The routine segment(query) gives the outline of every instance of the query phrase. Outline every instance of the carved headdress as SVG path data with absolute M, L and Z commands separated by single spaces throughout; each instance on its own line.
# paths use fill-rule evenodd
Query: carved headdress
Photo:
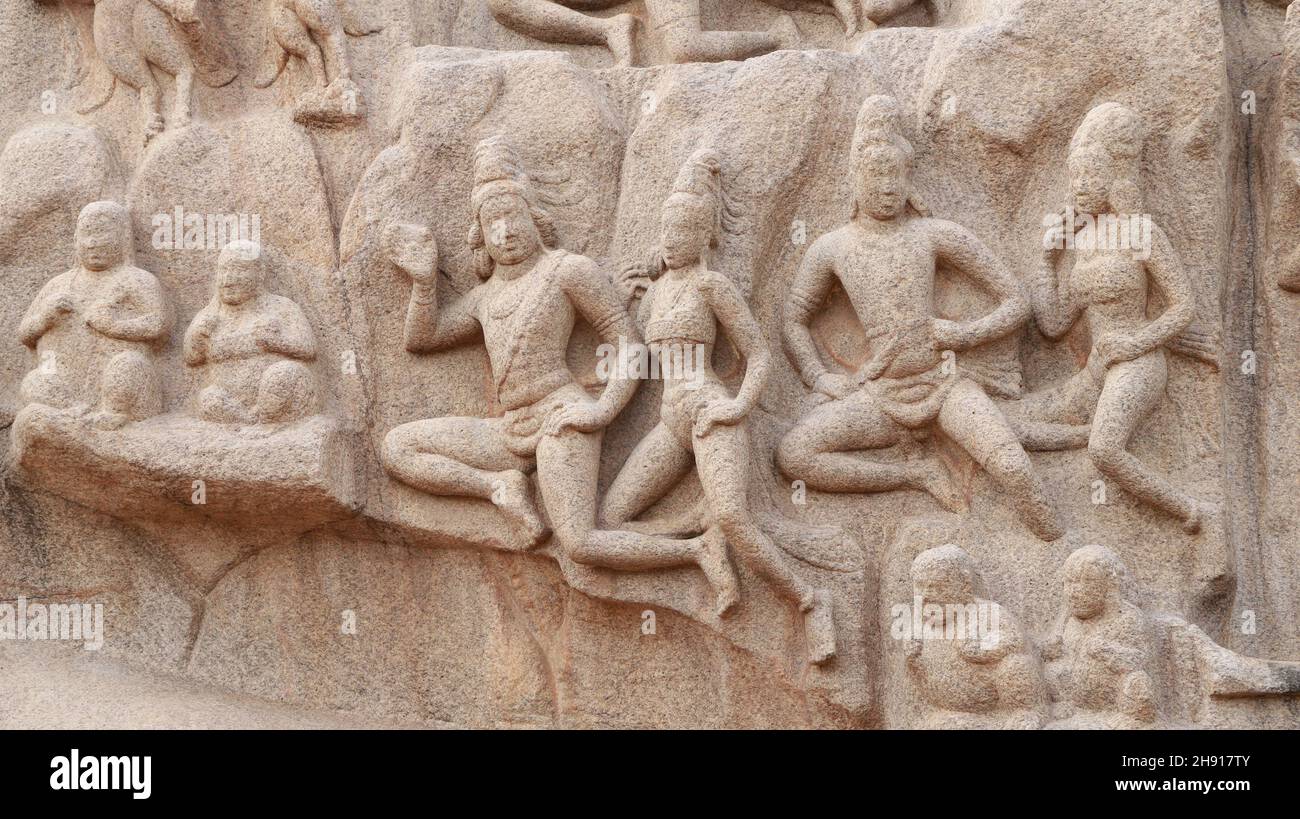
M 913 147 L 903 134 L 901 122 L 902 118 L 898 103 L 892 96 L 876 95 L 865 100 L 858 113 L 853 140 L 852 151 L 855 161 L 862 152 L 870 148 L 891 148 L 900 152 L 909 163 L 914 155 Z

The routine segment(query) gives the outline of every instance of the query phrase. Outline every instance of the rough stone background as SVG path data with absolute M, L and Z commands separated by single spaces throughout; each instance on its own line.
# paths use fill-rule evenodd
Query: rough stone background
M 1074 547 L 1101 542 L 1124 556 L 1151 608 L 1184 615 L 1230 649 L 1272 659 L 1300 659 L 1300 495 L 1295 484 L 1300 303 L 1272 286 L 1274 256 L 1295 244 L 1298 177 L 1279 156 L 1296 122 L 1298 41 L 1284 41 L 1283 10 L 1261 0 L 947 0 L 846 45 L 831 17 L 795 14 L 810 47 L 734 63 L 613 69 L 603 49 L 544 45 L 506 30 L 471 0 L 372 0 L 364 12 L 387 27 L 348 44 L 370 116 L 360 125 L 332 131 L 294 125 L 288 110 L 309 81 L 299 65 L 265 91 L 250 85 L 264 54 L 264 7 L 258 0 L 223 0 L 218 10 L 242 73 L 230 87 L 195 86 L 195 124 L 142 147 L 135 92 L 120 87 L 104 109 L 79 117 L 66 77 L 68 32 L 60 11 L 25 0 L 0 0 L 0 143 L 0 204 L 0 422 L 7 423 L 31 354 L 14 340 L 17 323 L 41 284 L 71 264 L 74 220 L 82 204 L 110 194 L 127 200 L 136 222 L 136 263 L 160 277 L 177 317 L 163 362 L 168 412 L 180 409 L 192 389 L 180 361 L 180 337 L 208 295 L 217 252 L 154 251 L 149 223 L 155 212 L 252 213 L 285 263 L 273 288 L 301 302 L 317 332 L 327 411 L 344 421 L 362 507 L 354 518 L 308 526 L 120 513 L 111 478 L 60 498 L 7 469 L 0 477 L 0 596 L 105 602 L 108 633 L 101 657 L 13 662 L 29 671 L 65 662 L 78 673 L 165 680 L 168 693 L 205 685 L 203 697 L 252 698 L 298 725 L 335 721 L 482 726 L 906 726 L 909 710 L 900 658 L 880 633 L 892 603 L 910 601 L 907 564 L 922 548 L 953 541 L 979 559 L 990 596 L 1019 612 L 1033 636 L 1046 636 L 1059 612 L 1060 565 Z M 1172 355 L 1167 399 L 1135 439 L 1133 451 L 1218 511 L 1195 538 L 1115 489 L 1104 508 L 1090 503 L 1096 472 L 1085 451 L 1033 455 L 1070 534 L 1050 545 L 1032 537 L 983 474 L 950 444 L 935 442 L 972 502 L 968 516 L 947 516 L 925 495 L 819 496 L 797 509 L 770 461 L 774 444 L 806 407 L 806 391 L 782 354 L 752 425 L 758 490 L 793 518 L 848 526 L 866 569 L 846 576 L 844 623 L 855 637 L 825 688 L 801 678 L 798 623 L 762 585 L 748 581 L 740 618 L 721 631 L 691 615 L 704 583 L 684 574 L 653 589 L 584 574 L 552 557 L 465 549 L 469 533 L 500 524 L 469 502 L 426 498 L 384 478 L 376 448 L 389 428 L 424 417 L 491 414 L 483 349 L 413 357 L 400 344 L 408 282 L 375 254 L 375 226 L 397 217 L 430 224 L 442 249 L 443 281 L 468 288 L 469 151 L 480 137 L 506 133 L 532 168 L 554 178 L 563 245 L 597 259 L 611 273 L 649 254 L 662 201 L 679 165 L 703 140 L 719 146 L 743 217 L 714 264 L 744 286 L 773 349 L 779 351 L 780 309 L 806 244 L 848 217 L 847 145 L 860 101 L 874 92 L 898 96 L 917 155 L 915 189 L 935 214 L 970 227 L 1022 278 L 1033 270 L 1045 214 L 1066 201 L 1065 146 L 1087 110 L 1110 99 L 1139 110 L 1151 129 L 1142 164 L 1147 206 L 1179 251 L 1197 290 L 1200 325 L 1221 334 L 1222 371 Z M 985 353 L 1033 389 L 1062 380 L 1087 357 L 1086 329 L 1052 345 L 1031 328 Z M 602 487 L 656 418 L 657 390 L 646 386 L 606 435 Z M 862 331 L 841 302 L 818 321 L 818 336 L 848 366 L 862 359 Z M 753 0 L 705 2 L 705 27 L 763 29 L 777 12 Z M 1295 703 L 1234 704 L 1224 724 L 1300 725 Z M 55 698 L 18 698 L 0 724 L 60 723 Z M 945 278 L 939 306 L 953 316 L 980 309 L 979 295 Z M 1244 350 L 1257 351 L 1260 371 L 1246 376 L 1237 365 Z M 342 611 L 356 611 L 359 634 L 340 634 Z M 589 337 L 574 345 L 575 372 L 589 359 Z M 645 608 L 657 611 L 657 634 L 640 632 Z M 1239 110 L 1246 90 L 1258 101 L 1254 115 Z M 1257 620 L 1254 635 L 1239 628 L 1247 611 Z M 59 101 L 53 114 L 41 109 L 47 91 Z M 691 502 L 687 485 L 666 506 Z

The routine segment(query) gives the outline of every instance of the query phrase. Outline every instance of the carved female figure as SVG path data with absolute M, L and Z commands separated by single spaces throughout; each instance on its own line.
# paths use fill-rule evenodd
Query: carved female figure
M 639 309 L 647 341 L 661 363 L 664 387 L 659 424 L 639 443 L 610 487 L 602 505 L 602 518 L 612 526 L 629 522 L 661 498 L 696 466 L 713 527 L 697 542 L 621 532 L 618 551 L 630 566 L 667 560 L 696 560 L 716 587 L 718 614 L 726 612 L 738 599 L 731 571 L 720 572 L 719 531 L 785 599 L 792 601 L 805 616 L 814 663 L 833 655 L 833 634 L 817 634 L 814 629 L 829 627 L 830 594 L 820 593 L 794 571 L 788 558 L 757 525 L 747 503 L 750 442 L 744 421 L 754 407 L 769 375 L 771 357 L 758 325 L 735 283 L 707 266 L 708 249 L 717 245 L 727 213 L 719 155 L 708 148 L 695 153 L 682 169 L 662 212 L 658 278 L 646 292 Z M 720 326 L 747 362 L 744 379 L 735 397 L 730 394 L 710 365 Z M 664 365 L 663 362 L 702 361 L 702 366 L 690 368 Z M 593 539 L 593 550 L 607 544 Z
M 1087 447 L 1092 460 L 1102 474 L 1142 500 L 1180 519 L 1188 533 L 1199 531 L 1203 516 L 1201 506 L 1127 451 L 1132 436 L 1163 399 L 1167 378 L 1166 346 L 1177 341 L 1196 318 L 1192 286 L 1177 255 L 1163 231 L 1142 212 L 1143 205 L 1138 181 L 1144 126 L 1138 114 L 1117 103 L 1106 103 L 1092 110 L 1076 132 L 1070 145 L 1069 164 L 1074 205 L 1083 218 L 1077 224 L 1091 227 L 1092 237 L 1067 235 L 1068 226 L 1053 227 L 1044 244 L 1043 263 L 1032 282 L 1032 306 L 1040 331 L 1050 339 L 1061 339 L 1081 317 L 1086 319 L 1093 345 L 1085 368 L 1056 390 L 1024 401 L 1012 413 L 1030 423 L 1022 424 L 1029 448 L 1050 449 L 1077 445 L 1080 430 L 1087 432 Z M 1113 247 L 1101 225 L 1128 223 L 1135 219 L 1147 220 L 1148 247 L 1134 248 L 1130 242 Z M 1056 269 L 1066 245 L 1075 246 L 1074 260 L 1058 279 Z M 1161 295 L 1165 308 L 1155 319 L 1147 318 L 1152 289 Z M 1091 414 L 1091 429 L 1077 426 Z M 1062 424 L 1074 420 L 1074 428 Z

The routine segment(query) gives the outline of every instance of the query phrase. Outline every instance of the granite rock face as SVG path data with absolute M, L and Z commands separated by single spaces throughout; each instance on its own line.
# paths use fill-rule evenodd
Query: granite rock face
M 1300 497 L 1296 490 L 1300 310 L 1300 8 L 1269 0 L 915 0 L 608 0 L 0 0 L 0 267 L 5 345 L 0 345 L 0 642 L 11 667 L 8 725 L 408 725 L 496 727 L 1300 727 Z M 118 699 L 81 698 L 74 683 L 38 696 L 36 676 L 57 667 Z

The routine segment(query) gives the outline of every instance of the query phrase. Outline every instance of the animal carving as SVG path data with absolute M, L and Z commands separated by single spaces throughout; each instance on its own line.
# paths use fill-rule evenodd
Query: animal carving
M 300 101 L 295 116 L 301 123 L 336 124 L 353 120 L 361 115 L 359 95 L 353 81 L 346 35 L 363 36 L 382 30 L 359 19 L 343 0 L 271 0 L 268 70 L 254 80 L 254 86 L 267 88 L 281 76 L 293 56 L 308 64 L 318 89 Z
M 222 41 L 222 36 L 204 0 L 57 0 L 75 22 L 81 54 L 96 55 L 108 75 L 99 94 L 93 94 L 76 110 L 84 115 L 103 107 L 111 98 L 119 82 L 139 92 L 143 119 L 143 137 L 146 142 L 163 132 L 168 125 L 161 111 L 161 89 L 155 74 L 156 69 L 176 78 L 175 99 L 171 120 L 172 128 L 188 125 L 192 114 L 192 87 L 195 77 L 214 89 L 229 84 L 238 73 Z M 74 78 L 78 83 L 86 81 L 86 70 L 74 68 Z M 94 6 L 89 17 L 82 8 L 87 6 Z

